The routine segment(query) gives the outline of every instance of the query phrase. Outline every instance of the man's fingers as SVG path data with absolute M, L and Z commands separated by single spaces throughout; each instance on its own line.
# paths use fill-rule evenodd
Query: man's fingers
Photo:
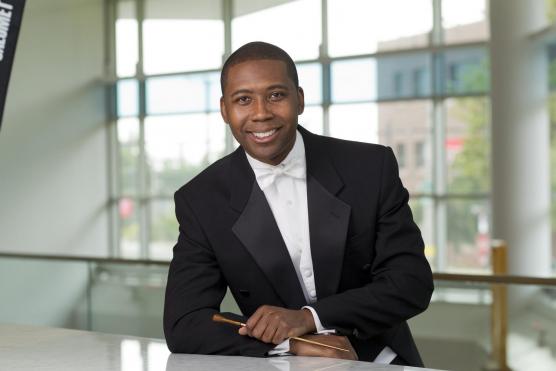
M 242 334 L 246 334 L 250 336 L 266 342 L 280 343 L 290 337 L 300 336 L 305 334 L 310 330 L 311 326 L 307 325 L 307 313 L 312 322 L 312 313 L 305 310 L 290 310 L 283 308 L 267 305 L 263 305 L 257 309 L 247 321 L 245 330 L 239 332 Z
M 267 312 L 262 315 L 258 320 L 254 328 L 248 329 L 249 331 L 250 329 L 250 334 L 251 336 L 256 338 L 262 340 L 263 335 L 267 329 L 268 328 L 272 312 Z M 273 335 L 275 331 L 275 329 L 274 328 Z
M 259 307 L 247 321 L 246 324 L 248 331 L 251 335 L 252 329 L 253 329 L 257 326 L 258 322 L 269 313 L 275 310 L 275 307 L 273 307 L 268 305 L 264 305 Z
M 261 340 L 266 343 L 271 343 L 274 337 L 276 331 L 276 327 L 272 326 L 273 325 L 268 325 L 265 330 L 260 339 Z
M 288 338 L 287 334 L 288 334 L 289 327 L 287 323 L 280 317 L 276 317 L 276 318 L 272 323 L 272 327 L 273 325 L 276 329 L 272 342 L 276 344 L 280 344 L 281 343 Z
M 256 325 L 260 318 L 264 313 L 266 309 L 265 310 L 265 306 L 261 306 L 250 317 L 247 321 L 246 324 L 247 329 L 253 329 Z

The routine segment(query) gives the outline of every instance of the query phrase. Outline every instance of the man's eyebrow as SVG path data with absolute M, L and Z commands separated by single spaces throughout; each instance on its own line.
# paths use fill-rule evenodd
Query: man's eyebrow
M 252 90 L 243 88 L 245 89 L 240 89 L 233 92 L 231 94 L 232 97 L 239 94 L 249 94 L 253 92 Z
M 282 84 L 275 84 L 268 86 L 266 89 L 267 91 L 276 89 L 280 89 L 289 90 L 289 89 L 288 85 Z M 235 96 L 239 94 L 249 94 L 253 93 L 253 90 L 245 88 L 243 88 L 235 91 L 230 94 L 231 97 Z
M 268 87 L 267 90 L 280 89 L 288 90 L 290 88 L 286 85 L 282 84 L 275 84 Z

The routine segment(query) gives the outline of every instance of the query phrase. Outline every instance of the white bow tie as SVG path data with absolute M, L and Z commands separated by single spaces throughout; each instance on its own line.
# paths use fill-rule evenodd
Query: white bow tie
M 275 182 L 276 177 L 282 175 L 286 175 L 298 179 L 305 179 L 305 170 L 303 164 L 301 160 L 296 160 L 290 162 L 286 164 L 281 164 L 277 166 L 270 167 L 261 167 L 257 169 L 256 174 L 256 179 L 260 186 L 263 190 Z

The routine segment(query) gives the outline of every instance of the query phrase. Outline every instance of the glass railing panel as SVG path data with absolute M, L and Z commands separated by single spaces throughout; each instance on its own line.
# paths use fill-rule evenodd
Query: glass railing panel
M 476 371 L 496 368 L 498 360 L 504 359 L 512 370 L 556 370 L 556 279 L 497 275 L 463 275 L 435 273 L 435 289 L 429 309 L 408 321 L 427 368 Z M 168 263 L 156 262 L 94 258 L 13 256 L 0 253 L 0 322 L 71 328 L 163 339 L 162 320 Z M 221 306 L 222 311 L 241 313 L 229 292 Z
M 169 267 L 165 265 L 125 264 L 102 263 L 94 265 L 91 291 L 91 316 L 92 330 L 111 333 L 158 338 L 164 338 L 162 323 L 165 289 Z M 221 305 L 221 311 L 241 313 L 229 291 Z
M 556 333 L 556 287 L 541 285 L 497 284 L 493 285 L 483 282 L 469 282 L 437 280 L 435 284 L 435 292 L 429 307 L 425 312 L 408 321 L 426 366 L 431 368 L 456 370 L 477 371 L 488 369 L 498 369 L 501 344 L 505 344 L 505 361 L 512 370 L 556 370 L 556 340 L 552 334 Z M 500 288 L 505 289 L 507 298 L 505 304 L 494 291 Z M 507 321 L 503 321 L 504 315 L 499 311 L 493 312 L 493 308 L 501 308 L 507 312 Z M 505 329 L 505 337 L 496 329 Z
M 161 266 L 101 263 L 94 265 L 91 283 L 91 329 L 96 331 L 119 334 L 159 338 L 163 338 L 162 319 L 164 296 L 168 267 Z
M 87 329 L 88 324 L 87 307 L 88 268 L 86 262 L 60 261 L 37 259 L 26 259 L 0 258 L 0 323 L 27 324 L 78 329 Z

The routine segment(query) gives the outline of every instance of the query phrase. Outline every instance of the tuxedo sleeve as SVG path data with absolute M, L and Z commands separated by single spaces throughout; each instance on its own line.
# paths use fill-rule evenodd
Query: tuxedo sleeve
M 179 224 L 179 237 L 173 251 L 173 258 L 170 265 L 166 290 L 163 325 L 168 348 L 171 352 L 182 353 L 237 355 L 263 357 L 274 345 L 264 343 L 250 337 L 239 335 L 235 326 L 212 322 L 212 315 L 220 312 L 220 304 L 226 292 L 227 286 L 218 264 L 217 260 L 200 223 L 180 190 L 174 195 L 176 214 Z M 229 313 L 223 314 L 233 320 L 245 322 L 244 317 Z
M 366 285 L 323 298 L 312 304 L 325 328 L 334 328 L 342 335 L 353 335 L 362 340 L 378 335 L 396 325 L 418 314 L 427 308 L 433 291 L 432 273 L 424 254 L 424 245 L 420 231 L 413 220 L 411 211 L 408 205 L 408 192 L 403 186 L 399 177 L 397 164 L 391 148 L 386 148 L 383 152 L 382 167 L 380 178 L 380 189 L 376 220 L 375 257 L 371 266 L 369 281 Z

